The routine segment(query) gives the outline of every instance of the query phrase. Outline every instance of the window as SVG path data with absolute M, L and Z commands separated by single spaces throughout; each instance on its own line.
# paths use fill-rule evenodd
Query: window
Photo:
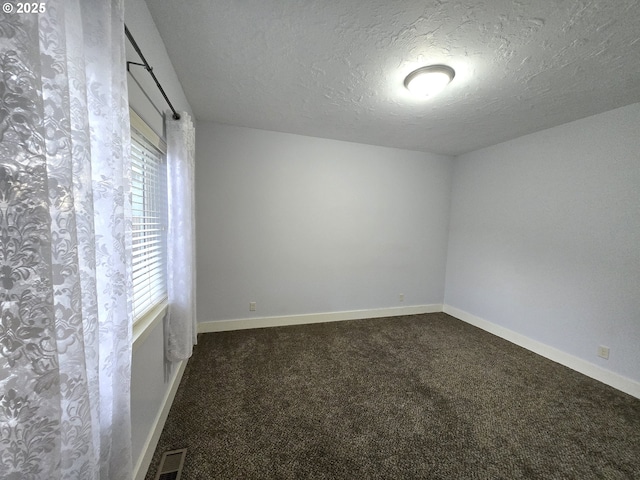
M 134 322 L 148 311 L 166 298 L 167 293 L 166 280 L 166 234 L 167 218 L 166 147 L 164 142 L 131 110 L 131 148 L 132 164 L 131 168 L 132 212 L 132 228 L 133 232 L 132 245 L 133 309 Z

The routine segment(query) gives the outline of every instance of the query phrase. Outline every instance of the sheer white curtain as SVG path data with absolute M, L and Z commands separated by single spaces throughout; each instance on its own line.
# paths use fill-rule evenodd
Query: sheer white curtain
M 0 20 L 0 293 L 0 479 L 131 479 L 130 391 L 131 339 L 129 260 L 131 241 L 129 190 L 129 136 L 122 0 L 47 0 L 43 14 L 3 14 Z
M 195 296 L 196 280 L 195 249 L 194 155 L 195 149 L 195 130 L 190 117 L 187 113 L 181 111 L 179 120 L 173 119 L 171 113 L 166 113 L 168 199 L 168 231 L 167 238 L 168 252 L 168 278 L 167 282 L 169 309 L 166 321 L 166 355 L 169 360 L 174 361 L 184 360 L 191 356 L 193 347 L 197 340 Z

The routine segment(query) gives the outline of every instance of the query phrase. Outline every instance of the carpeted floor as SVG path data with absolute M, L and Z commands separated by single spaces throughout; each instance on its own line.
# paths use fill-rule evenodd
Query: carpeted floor
M 200 335 L 195 353 L 188 364 L 146 479 L 153 480 L 162 451 L 188 447 L 182 480 L 225 479 L 640 479 L 640 401 L 442 313 L 434 314 L 239 331 Z

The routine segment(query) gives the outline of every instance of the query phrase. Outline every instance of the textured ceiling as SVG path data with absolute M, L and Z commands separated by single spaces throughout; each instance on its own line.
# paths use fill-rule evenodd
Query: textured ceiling
M 271 130 L 452 155 L 459 154 L 617 107 L 640 101 L 640 1 L 634 0 L 177 0 L 146 0 L 197 119 Z M 430 100 L 413 99 L 403 86 L 404 77 L 417 67 L 437 63 L 449 64 L 456 70 L 456 78 L 442 94 Z

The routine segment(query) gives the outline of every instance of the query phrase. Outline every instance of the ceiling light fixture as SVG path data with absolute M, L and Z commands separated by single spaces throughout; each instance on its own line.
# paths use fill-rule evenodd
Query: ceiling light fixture
M 405 87 L 411 92 L 417 95 L 428 97 L 433 97 L 445 88 L 453 79 L 455 75 L 455 71 L 451 67 L 444 65 L 432 65 L 420 68 L 410 73 L 406 78 L 404 82 Z

